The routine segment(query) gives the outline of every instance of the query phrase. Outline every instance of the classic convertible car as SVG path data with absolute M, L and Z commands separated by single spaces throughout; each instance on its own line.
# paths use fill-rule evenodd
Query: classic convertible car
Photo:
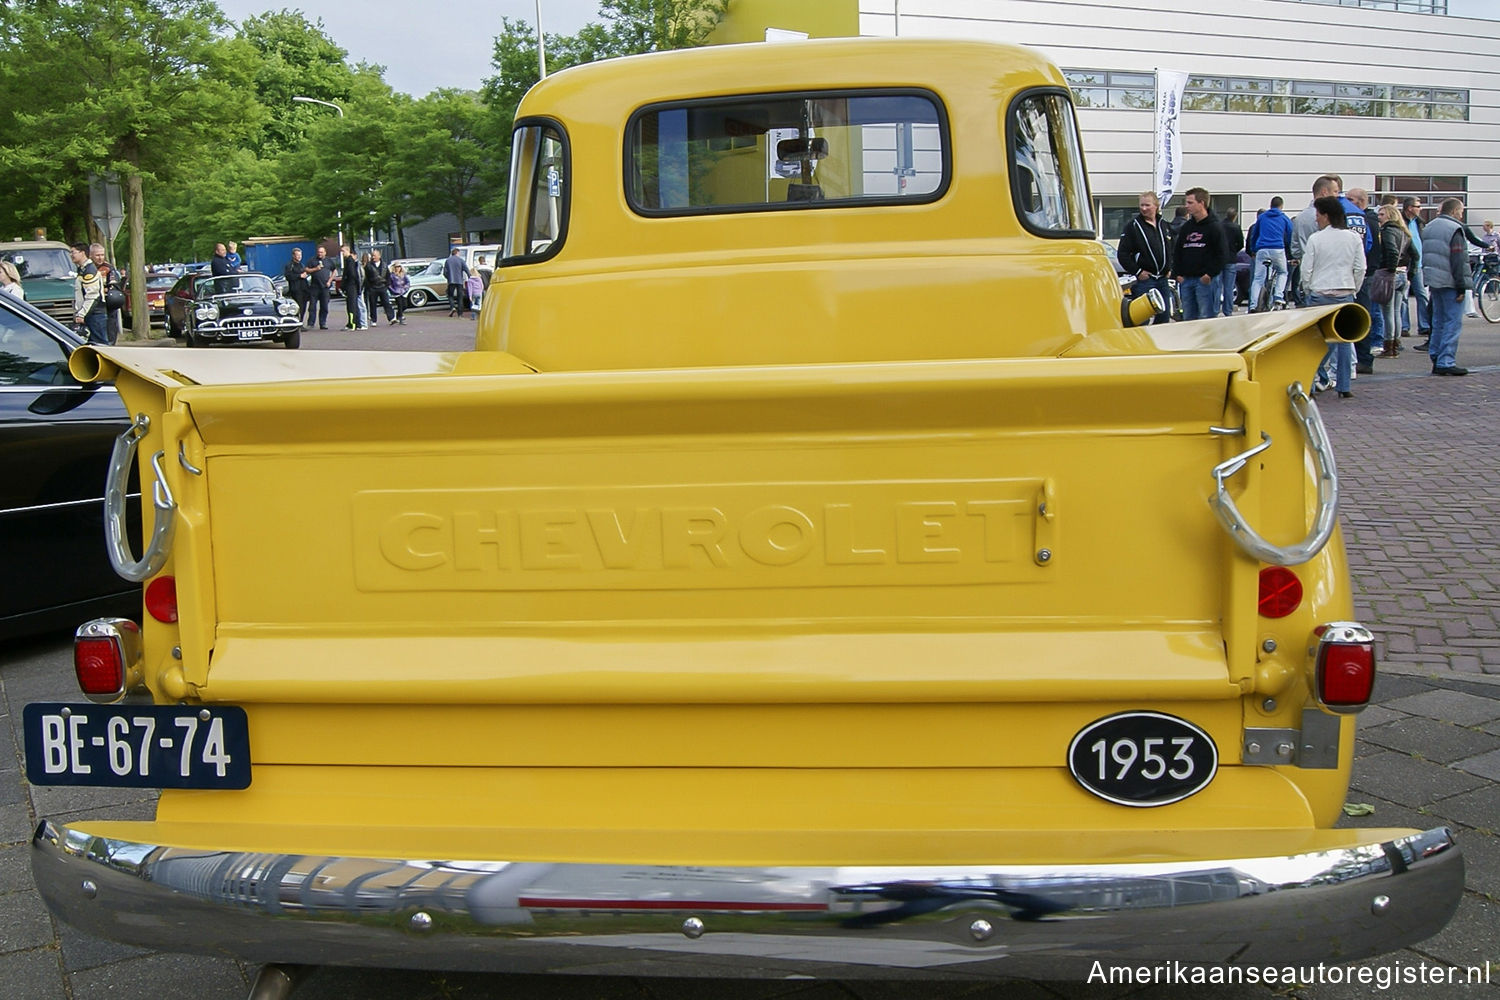
M 183 276 L 173 287 L 167 298 L 167 325 L 171 336 L 185 338 L 188 347 L 223 342 L 253 342 L 276 341 L 291 349 L 299 347 L 302 327 L 298 304 L 278 294 L 269 277 L 255 273 L 209 276 L 200 272 Z

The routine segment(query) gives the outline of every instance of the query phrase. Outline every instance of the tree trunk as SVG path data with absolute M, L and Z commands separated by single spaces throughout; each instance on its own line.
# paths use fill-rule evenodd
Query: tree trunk
M 131 339 L 140 340 L 150 339 L 150 314 L 146 302 L 146 286 L 144 260 L 144 236 L 142 179 L 138 173 L 131 172 L 124 179 L 124 197 L 129 239 L 129 279 L 130 309 L 132 316 Z

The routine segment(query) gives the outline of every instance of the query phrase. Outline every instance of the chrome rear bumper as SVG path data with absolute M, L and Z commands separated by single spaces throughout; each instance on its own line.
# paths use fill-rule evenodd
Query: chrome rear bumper
M 152 948 L 229 955 L 249 961 L 612 975 L 858 978 L 950 974 L 1054 979 L 1085 976 L 1094 967 L 1153 963 L 1261 965 L 1350 960 L 1398 949 L 1436 933 L 1455 912 L 1462 890 L 1465 865 L 1448 829 L 1439 828 L 1399 839 L 1295 856 L 1154 864 L 1059 866 L 737 868 L 386 860 L 202 851 L 107 839 L 44 821 L 32 839 L 35 882 L 56 916 L 93 935 Z

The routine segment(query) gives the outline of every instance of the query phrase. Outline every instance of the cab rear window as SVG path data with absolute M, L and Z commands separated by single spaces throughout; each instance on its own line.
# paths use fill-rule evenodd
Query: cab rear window
M 781 94 L 653 106 L 636 113 L 627 129 L 626 168 L 628 202 L 642 215 L 674 215 L 809 209 L 880 203 L 925 203 L 940 197 L 948 186 L 951 166 L 947 120 L 939 100 L 926 91 L 880 90 Z

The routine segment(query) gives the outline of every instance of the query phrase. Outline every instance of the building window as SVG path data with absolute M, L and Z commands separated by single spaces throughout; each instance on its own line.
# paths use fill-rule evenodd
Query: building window
M 1448 11 L 1448 0 L 1298 0 L 1301 2 L 1402 12 L 1446 15 Z
M 1097 70 L 1067 70 L 1064 74 L 1073 93 L 1075 106 L 1082 108 L 1108 108 L 1134 110 L 1153 110 L 1155 105 L 1155 75 L 1150 73 L 1101 71 Z
M 1181 105 L 1189 111 L 1426 119 L 1468 121 L 1471 92 L 1463 90 L 1320 81 L 1189 76 Z M 1085 108 L 1152 109 L 1155 101 L 1154 75 L 1094 70 L 1069 70 L 1064 73 L 1074 94 L 1075 107 Z
M 1417 197 L 1421 203 L 1423 217 L 1429 219 L 1437 214 L 1443 200 L 1450 197 L 1457 197 L 1467 202 L 1468 177 L 1461 176 L 1392 175 L 1376 176 L 1376 189 L 1377 201 L 1388 194 L 1402 200 L 1408 197 Z

